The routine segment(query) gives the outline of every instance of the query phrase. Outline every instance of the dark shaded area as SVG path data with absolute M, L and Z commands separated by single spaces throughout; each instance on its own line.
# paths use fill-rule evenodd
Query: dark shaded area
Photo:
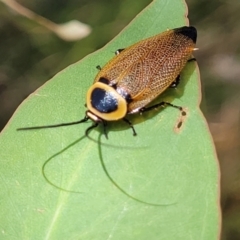
M 37 1 L 23 0 L 21 3 L 41 15 L 57 23 L 62 23 L 73 19 L 77 19 L 90 25 L 93 29 L 92 34 L 83 40 L 71 43 L 63 41 L 36 23 L 10 12 L 4 5 L 0 3 L 0 121 L 0 130 L 2 129 L 18 106 L 28 95 L 62 69 L 75 62 L 92 52 L 103 46 L 110 40 L 148 4 L 150 0 L 129 1 L 125 0 L 121 1 L 96 0 L 90 1 L 84 0 L 80 1 L 74 0 L 65 1 L 61 0 Z M 201 49 L 194 54 L 200 67 L 203 93 L 203 99 L 201 107 L 207 119 L 217 150 L 222 174 L 221 185 L 221 190 L 223 217 L 223 223 L 222 240 L 233 240 L 240 239 L 240 126 L 240 60 L 239 56 L 240 48 L 239 40 L 240 36 L 239 26 L 240 22 L 240 1 L 233 1 L 205 0 L 201 1 L 188 1 L 190 24 L 198 29 L 198 37 L 197 46 Z

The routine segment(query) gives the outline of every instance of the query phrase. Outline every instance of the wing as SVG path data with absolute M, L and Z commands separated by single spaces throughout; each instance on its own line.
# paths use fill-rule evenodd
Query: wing
M 109 84 L 121 89 L 122 89 L 129 94 L 132 100 L 128 106 L 128 113 L 132 113 L 136 112 L 141 108 L 145 106 L 162 93 L 165 89 L 169 87 L 179 74 L 192 54 L 195 44 L 194 40 L 187 36 L 181 33 L 179 29 L 170 30 L 155 36 L 141 41 L 127 48 L 107 63 L 95 78 L 95 82 L 102 78 L 109 80 Z

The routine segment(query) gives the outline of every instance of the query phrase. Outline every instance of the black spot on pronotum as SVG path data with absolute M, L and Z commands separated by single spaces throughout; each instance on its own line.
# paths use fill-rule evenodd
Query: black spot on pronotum
M 103 113 L 109 113 L 117 110 L 118 108 L 118 101 L 112 93 L 100 88 L 96 88 L 92 91 L 91 98 L 91 102 L 92 106 L 100 112 Z

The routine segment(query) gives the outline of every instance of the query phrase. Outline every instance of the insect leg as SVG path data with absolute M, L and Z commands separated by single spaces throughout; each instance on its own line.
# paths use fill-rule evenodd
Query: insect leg
M 106 121 L 102 121 L 103 128 L 103 132 L 106 138 L 107 140 L 108 138 L 108 136 L 106 131 L 107 123 Z
M 176 88 L 180 82 L 180 76 L 179 74 L 173 83 L 172 81 L 172 84 L 168 87 L 171 88 Z
M 101 70 L 102 69 L 100 65 L 97 65 L 96 67 L 100 72 Z
M 115 55 L 119 55 L 124 49 L 119 49 L 115 51 Z
M 155 109 L 160 107 L 164 107 L 169 106 L 179 109 L 181 112 L 182 116 L 186 116 L 186 112 L 184 111 L 183 107 L 172 104 L 168 102 L 163 102 L 165 101 L 161 102 L 152 106 L 148 107 L 144 108 L 146 107 L 140 109 L 139 112 L 141 113 Z
M 133 132 L 133 136 L 136 136 L 137 134 L 132 124 L 128 119 L 124 118 L 122 119 L 131 127 Z

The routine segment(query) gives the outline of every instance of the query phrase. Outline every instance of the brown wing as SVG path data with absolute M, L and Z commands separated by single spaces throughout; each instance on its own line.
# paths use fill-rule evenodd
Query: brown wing
M 155 36 L 139 42 L 127 48 L 108 62 L 95 78 L 95 82 L 103 77 L 109 80 L 110 84 L 117 85 L 117 88 L 122 88 L 130 95 L 133 101 L 128 106 L 128 113 L 137 112 L 139 108 L 141 108 L 145 106 L 162 93 L 165 89 L 169 87 L 179 74 L 192 54 L 195 44 L 192 39 L 176 31 L 177 29 L 173 30 L 170 30 Z

